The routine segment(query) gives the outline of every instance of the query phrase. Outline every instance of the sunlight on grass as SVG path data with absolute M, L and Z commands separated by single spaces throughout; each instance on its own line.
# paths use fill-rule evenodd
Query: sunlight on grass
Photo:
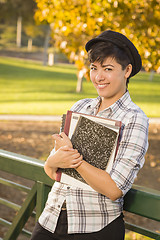
M 91 82 L 83 81 L 83 93 L 76 93 L 77 73 L 76 67 L 73 65 L 54 65 L 53 67 L 43 66 L 39 63 L 36 62 L 10 58 L 0 57 L 0 114 L 18 114 L 61 115 L 77 101 L 83 98 L 94 98 L 98 96 Z M 141 107 L 148 117 L 160 117 L 160 75 L 156 74 L 151 82 L 149 73 L 140 72 L 137 76 L 130 80 L 129 89 L 132 100 Z
M 125 234 L 125 240 L 153 240 L 151 238 L 141 235 L 137 233 L 131 232 L 131 231 Z

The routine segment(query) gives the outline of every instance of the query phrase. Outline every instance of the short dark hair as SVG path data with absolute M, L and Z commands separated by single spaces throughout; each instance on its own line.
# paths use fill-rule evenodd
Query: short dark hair
M 117 61 L 117 63 L 118 63 L 122 66 L 122 70 L 123 70 L 129 65 L 127 64 L 131 64 L 131 62 L 125 51 L 121 48 L 110 42 L 105 42 L 101 41 L 94 44 L 88 52 L 88 58 L 90 63 L 92 63 L 96 61 L 100 62 L 100 64 L 103 64 L 104 60 L 109 57 L 111 57 Z M 129 78 L 128 76 L 126 84 L 128 86 L 130 76 Z

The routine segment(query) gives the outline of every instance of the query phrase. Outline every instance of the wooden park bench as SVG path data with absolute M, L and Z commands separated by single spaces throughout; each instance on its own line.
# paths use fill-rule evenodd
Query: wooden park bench
M 27 196 L 21 207 L 18 205 L 11 201 L 5 200 L 7 199 L 0 198 L 0 203 L 16 210 L 18 212 L 14 218 L 12 223 L 6 220 L 1 216 L 0 220 L 0 224 L 7 226 L 8 230 L 5 235 L 3 239 L 6 240 L 15 240 L 21 233 L 29 237 L 30 237 L 31 233 L 23 228 L 24 226 L 30 216 L 33 215 L 35 216 L 35 220 L 37 220 L 41 213 L 45 205 L 46 200 L 49 192 L 53 183 L 53 182 L 45 173 L 43 169 L 44 161 L 39 160 L 21 155 L 9 152 L 0 149 L 0 170 L 18 176 L 22 177 L 26 179 L 32 180 L 34 183 L 31 189 L 27 187 L 17 183 L 10 181 L 6 179 L 0 178 L 0 183 L 8 186 L 14 188 L 18 189 L 22 191 L 27 192 Z M 160 222 L 160 191 L 156 191 L 152 189 L 148 189 L 135 185 L 133 185 L 132 189 L 126 194 L 125 199 L 124 206 L 124 210 L 137 215 Z M 149 237 L 153 239 L 160 240 L 160 232 L 154 232 L 148 229 L 126 222 L 125 225 L 127 229 L 141 234 Z

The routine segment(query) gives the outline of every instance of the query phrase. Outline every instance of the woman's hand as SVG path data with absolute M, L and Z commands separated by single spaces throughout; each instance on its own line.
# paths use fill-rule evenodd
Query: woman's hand
M 55 141 L 55 150 L 57 151 L 60 147 L 65 146 L 69 146 L 67 147 L 73 148 L 72 144 L 68 136 L 63 132 L 60 134 L 53 134 L 52 137 Z
M 82 157 L 78 152 L 76 149 L 71 148 L 68 146 L 63 146 L 58 149 L 53 156 L 53 158 L 51 155 L 49 162 L 50 160 L 51 166 L 59 168 L 77 168 L 82 162 Z
M 64 147 L 60 147 L 54 154 L 54 155 L 48 157 L 48 159 L 46 160 L 44 168 L 46 173 L 51 179 L 55 179 L 56 177 L 56 172 L 58 168 L 77 168 L 82 164 L 83 160 L 82 155 L 79 154 L 77 150 L 74 149 L 67 146 L 62 146 Z

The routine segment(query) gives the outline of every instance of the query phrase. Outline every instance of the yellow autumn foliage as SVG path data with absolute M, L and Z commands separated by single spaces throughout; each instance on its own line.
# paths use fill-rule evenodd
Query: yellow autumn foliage
M 142 1 L 136 0 L 66 0 L 35 0 L 37 4 L 37 9 L 35 13 L 35 19 L 41 23 L 46 22 L 50 24 L 52 32 L 52 38 L 54 39 L 55 45 L 63 51 L 71 61 L 77 63 L 78 69 L 82 69 L 87 63 L 86 53 L 84 47 L 86 42 L 93 37 L 99 34 L 106 29 L 110 29 L 118 31 L 126 35 L 137 47 L 142 57 L 143 66 L 145 70 L 157 70 L 160 65 L 160 52 L 159 48 L 160 44 L 160 33 L 159 29 L 160 17 L 160 0 L 146 0 Z

